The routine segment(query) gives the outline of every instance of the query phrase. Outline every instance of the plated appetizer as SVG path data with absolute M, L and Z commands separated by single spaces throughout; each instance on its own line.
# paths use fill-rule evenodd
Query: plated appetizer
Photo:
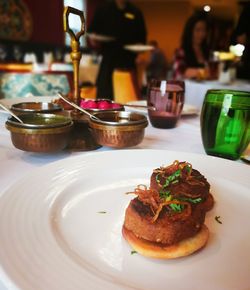
M 138 185 L 132 193 L 138 196 L 130 202 L 126 210 L 124 223 L 122 231 L 124 237 L 134 250 L 143 255 L 149 257 L 163 259 L 170 259 L 189 255 L 205 246 L 209 236 L 209 231 L 204 223 L 206 212 L 212 208 L 214 203 L 213 197 L 210 192 L 210 185 L 204 176 L 198 171 L 192 168 L 191 163 L 175 161 L 171 165 L 155 169 L 151 176 L 149 189 L 144 185 Z

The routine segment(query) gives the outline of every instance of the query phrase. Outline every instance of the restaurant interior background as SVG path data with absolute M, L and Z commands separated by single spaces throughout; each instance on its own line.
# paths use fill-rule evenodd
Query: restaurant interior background
M 55 62 L 61 62 L 65 59 L 65 55 L 68 54 L 67 62 L 71 62 L 69 55 L 71 50 L 70 45 L 69 36 L 64 33 L 63 28 L 63 12 L 64 6 L 72 6 L 84 11 L 87 27 L 91 21 L 95 10 L 97 6 L 102 4 L 104 0 L 46 0 L 42 1 L 22 0 L 10 0 L 8 1 L 0 0 L 0 68 L 3 72 L 6 68 L 2 63 L 25 62 L 36 62 L 37 64 Z M 237 22 L 244 1 L 230 0 L 189 0 L 184 1 L 178 0 L 132 0 L 141 10 L 144 15 L 148 34 L 147 37 L 148 41 L 153 40 L 157 40 L 159 46 L 164 52 L 170 66 L 175 49 L 179 47 L 181 35 L 186 21 L 191 14 L 195 11 L 204 9 L 205 4 L 211 7 L 209 14 L 212 20 L 213 30 L 213 50 L 226 51 L 229 49 L 231 34 Z M 95 65 L 92 58 L 91 62 L 87 61 L 87 71 L 80 67 L 80 84 L 89 83 L 94 85 L 98 69 Z M 85 33 L 83 39 L 81 48 L 84 56 L 96 54 L 88 45 L 88 40 Z M 39 65 L 35 67 L 41 72 L 48 70 Z M 138 76 L 140 84 L 142 76 Z M 24 69 L 31 70 L 28 66 Z
M 216 48 L 225 49 L 228 43 L 227 34 L 234 26 L 237 20 L 241 7 L 238 0 L 191 0 L 187 1 L 161 0 L 132 0 L 142 11 L 144 15 L 148 32 L 148 40 L 156 39 L 166 55 L 167 59 L 171 59 L 174 51 L 179 45 L 181 34 L 186 20 L 195 10 L 202 9 L 206 5 L 210 5 L 211 9 L 210 13 L 213 18 L 214 26 L 216 30 L 215 42 Z M 7 1 L 0 0 L 0 10 L 1 16 L 0 41 L 10 46 L 16 43 L 21 44 L 25 51 L 35 51 L 41 61 L 40 50 L 50 50 L 54 51 L 58 48 L 64 47 L 65 39 L 65 35 L 63 31 L 63 8 L 64 4 L 63 0 L 56 0 L 52 1 L 48 0 L 41 1 L 23 0 L 17 2 L 23 2 L 28 11 L 23 10 L 24 15 L 8 14 L 8 7 L 4 3 L 15 4 L 15 0 Z M 95 8 L 103 2 L 103 0 L 76 0 L 71 3 L 77 8 L 83 8 L 85 13 L 87 24 L 91 21 Z M 16 36 L 10 30 L 7 35 L 3 28 L 8 23 L 13 23 L 15 17 L 18 22 L 22 19 L 27 22 L 26 35 L 22 37 Z M 10 52 L 7 58 L 11 58 Z
M 152 126 L 149 118 L 150 110 L 154 111 L 154 104 L 149 106 L 143 98 L 138 101 L 142 107 L 128 107 L 128 101 L 118 102 L 126 107 L 125 112 L 111 112 L 117 119 L 113 122 L 99 120 L 102 125 L 100 131 L 98 143 L 91 133 L 99 126 L 95 118 L 72 112 L 72 106 L 64 107 L 51 121 L 45 117 L 41 123 L 30 124 L 23 119 L 23 125 L 3 112 L 0 116 L 0 289 L 92 290 L 143 289 L 165 290 L 167 284 L 169 289 L 249 289 L 250 249 L 250 227 L 244 226 L 250 218 L 249 172 L 250 146 L 242 153 L 249 139 L 250 81 L 237 80 L 220 84 L 219 80 L 202 80 L 185 79 L 185 89 L 172 92 L 175 97 L 168 98 L 168 92 L 159 96 L 172 104 L 168 108 L 175 110 L 174 117 L 164 110 L 162 120 L 176 120 L 175 128 L 163 129 Z M 0 103 L 11 109 L 13 105 L 33 102 L 36 113 L 37 103 L 57 105 L 61 99 L 58 91 L 65 96 L 74 89 L 66 86 L 68 73 L 73 76 L 71 60 L 67 58 L 71 49 L 66 43 L 63 27 L 64 4 L 84 10 L 88 26 L 98 5 L 106 0 L 0 0 Z M 150 184 L 151 169 L 170 164 L 175 160 L 186 161 L 205 176 L 210 183 L 216 204 L 208 216 L 207 222 L 211 232 L 207 247 L 188 258 L 181 258 L 175 261 L 150 261 L 129 247 L 122 237 L 123 216 L 129 199 L 134 198 L 131 192 L 137 184 Z M 185 22 L 194 11 L 210 4 L 214 28 L 214 49 L 224 50 L 229 48 L 230 33 L 237 22 L 242 6 L 239 0 L 132 0 L 144 14 L 148 32 L 148 40 L 156 39 L 170 62 L 179 43 Z M 93 83 L 95 78 L 90 78 L 92 72 L 95 76 L 99 57 L 87 47 L 88 40 L 85 36 L 79 79 L 81 93 L 88 80 Z M 220 149 L 219 154 L 237 151 L 237 159 L 232 161 L 207 155 L 202 140 L 201 128 L 207 128 L 206 138 L 214 149 Z M 204 109 L 205 114 L 200 114 L 206 92 L 211 89 L 221 89 L 222 93 L 211 94 L 216 103 L 208 102 L 209 109 Z M 230 90 L 247 92 L 236 93 L 236 99 L 244 100 L 240 105 L 234 102 L 234 93 Z M 172 198 L 166 189 L 166 204 Z M 163 112 L 155 110 L 156 120 Z M 204 116 L 206 126 L 202 125 L 200 115 Z M 188 210 L 181 212 L 181 216 L 190 215 Z M 180 173 L 179 168 L 167 180 Z M 126 150 L 116 150 L 117 143 Z M 161 92 L 167 91 L 165 80 Z M 192 166 L 187 169 L 189 179 Z M 52 71 L 53 64 L 59 65 Z

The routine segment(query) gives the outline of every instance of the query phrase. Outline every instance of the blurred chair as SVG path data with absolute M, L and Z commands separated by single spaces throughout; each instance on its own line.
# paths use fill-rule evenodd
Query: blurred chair
M 136 76 L 134 72 L 125 70 L 120 70 L 116 69 L 113 73 L 112 80 L 113 80 L 114 100 L 115 102 L 124 104 L 131 101 L 135 101 L 139 99 L 140 99 L 140 93 Z
M 82 86 L 80 89 L 80 97 L 83 99 L 96 99 L 97 91 L 97 90 L 96 86 L 92 85 L 88 85 L 90 86 Z

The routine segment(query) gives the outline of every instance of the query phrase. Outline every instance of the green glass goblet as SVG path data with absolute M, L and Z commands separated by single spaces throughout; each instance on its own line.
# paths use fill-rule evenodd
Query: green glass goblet
M 207 154 L 217 156 L 234 160 L 238 159 L 247 147 L 250 140 L 250 92 L 246 92 L 229 90 L 208 90 L 205 96 L 201 113 L 200 121 L 201 123 L 201 132 L 203 145 Z

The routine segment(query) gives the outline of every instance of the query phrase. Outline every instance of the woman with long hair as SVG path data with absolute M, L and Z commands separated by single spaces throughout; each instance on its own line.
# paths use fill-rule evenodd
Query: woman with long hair
M 182 37 L 181 42 L 181 47 L 176 50 L 175 53 L 173 67 L 174 78 L 179 79 L 187 78 L 191 78 L 198 79 L 203 77 L 202 74 L 204 74 L 204 69 L 207 63 L 209 58 L 208 35 L 208 30 L 209 26 L 207 16 L 203 13 L 196 13 L 187 20 L 184 28 Z

